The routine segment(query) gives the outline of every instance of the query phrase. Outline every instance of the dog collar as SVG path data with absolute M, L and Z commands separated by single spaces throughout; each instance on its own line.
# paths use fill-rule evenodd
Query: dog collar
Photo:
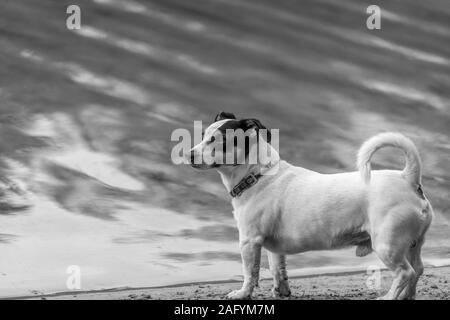
M 247 189 L 248 189 L 257 183 L 259 179 L 264 175 L 260 173 L 256 174 L 250 174 L 245 177 L 234 187 L 230 193 L 230 194 L 234 199 L 234 197 L 238 197 Z

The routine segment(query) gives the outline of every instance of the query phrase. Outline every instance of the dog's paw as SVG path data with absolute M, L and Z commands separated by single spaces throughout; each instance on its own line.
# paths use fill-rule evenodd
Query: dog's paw
M 227 298 L 233 300 L 240 300 L 249 299 L 251 298 L 251 294 L 247 291 L 242 289 L 238 290 L 235 290 L 231 292 L 227 295 Z
M 285 282 L 280 282 L 278 287 L 273 287 L 272 290 L 272 294 L 274 298 L 278 298 L 289 297 L 291 294 L 291 290 L 290 290 L 288 282 L 287 281 Z

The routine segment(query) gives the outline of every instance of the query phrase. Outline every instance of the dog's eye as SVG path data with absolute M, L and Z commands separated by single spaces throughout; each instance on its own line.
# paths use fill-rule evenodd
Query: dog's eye
M 216 138 L 213 136 L 212 136 L 209 141 L 209 143 L 213 143 L 214 142 Z

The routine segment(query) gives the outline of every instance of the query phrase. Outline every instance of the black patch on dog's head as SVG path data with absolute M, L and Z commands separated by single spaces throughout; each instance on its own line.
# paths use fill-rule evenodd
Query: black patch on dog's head
M 233 114 L 222 112 L 215 117 L 215 122 L 221 120 L 228 119 L 231 121 L 226 121 L 217 129 L 222 135 L 224 148 L 223 152 L 226 152 L 225 148 L 228 144 L 226 132 L 228 130 L 236 130 L 240 129 L 246 132 L 249 130 L 255 129 L 257 133 L 257 143 L 259 143 L 259 129 L 267 129 L 267 141 L 270 145 L 271 139 L 271 133 L 259 120 L 255 119 L 245 119 L 237 120 Z M 245 138 L 245 157 L 247 157 L 249 153 L 250 149 L 250 139 L 247 135 Z M 237 137 L 234 140 L 234 146 L 237 147 Z
M 235 115 L 231 113 L 223 112 L 223 111 L 216 115 L 216 116 L 214 120 L 214 122 L 215 122 L 226 119 L 236 119 Z
M 263 125 L 262 125 L 260 121 L 256 119 L 244 119 L 239 121 L 240 125 L 239 123 L 240 128 L 244 130 L 245 131 L 252 129 L 255 129 L 257 132 L 258 134 L 260 129 L 266 129 L 267 131 L 267 142 L 270 143 L 271 137 L 270 131 Z
M 229 129 L 236 130 L 241 129 L 245 132 L 254 128 L 258 134 L 260 129 L 266 129 L 267 131 L 267 142 L 270 143 L 271 139 L 271 137 L 270 130 L 267 130 L 267 129 L 259 120 L 255 119 L 248 119 L 236 120 L 236 118 L 231 114 L 222 112 L 224 113 L 220 113 L 232 116 L 234 118 L 223 118 L 225 119 L 229 119 L 233 121 L 228 121 L 226 122 L 217 129 L 218 130 L 224 135 L 226 134 L 226 130 Z M 215 117 L 218 118 L 220 114 Z

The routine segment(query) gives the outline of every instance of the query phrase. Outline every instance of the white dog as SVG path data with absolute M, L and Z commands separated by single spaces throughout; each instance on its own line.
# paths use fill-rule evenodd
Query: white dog
M 241 129 L 254 135 L 261 129 L 265 129 L 257 119 L 236 120 L 234 115 L 222 112 L 216 117 L 215 122 L 206 129 L 202 142 L 192 148 L 189 157 L 190 164 L 197 169 L 218 169 L 225 186 L 232 196 L 233 213 L 238 225 L 244 275 L 244 282 L 241 289 L 231 292 L 228 297 L 234 299 L 250 298 L 254 288 L 258 283 L 261 251 L 262 247 L 268 250 L 270 267 L 274 280 L 273 296 L 290 296 L 287 274 L 285 255 L 314 250 L 324 250 L 356 246 L 356 256 L 364 256 L 374 251 L 395 276 L 389 292 L 382 298 L 391 299 L 415 299 L 416 284 L 423 270 L 420 254 L 426 232 L 432 220 L 433 211 L 421 188 L 421 163 L 417 149 L 409 139 L 399 133 L 384 133 L 374 136 L 362 145 L 357 158 L 358 172 L 334 174 L 322 174 L 281 161 L 273 148 L 268 165 L 245 163 L 220 164 L 216 162 L 208 164 L 201 160 L 206 155 L 220 158 L 222 150 L 211 146 L 219 137 L 224 145 L 230 145 L 225 136 L 226 129 Z M 389 170 L 371 171 L 370 159 L 377 150 L 387 146 L 401 148 L 406 154 L 406 165 L 403 171 Z M 261 144 L 270 144 L 259 138 L 256 144 L 247 143 L 244 147 L 234 144 L 232 149 L 240 156 L 247 156 L 249 151 Z M 224 159 L 229 148 L 223 148 Z

